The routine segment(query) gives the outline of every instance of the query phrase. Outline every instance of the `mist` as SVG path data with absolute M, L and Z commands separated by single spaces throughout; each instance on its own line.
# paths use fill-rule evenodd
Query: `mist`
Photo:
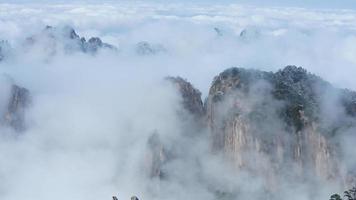
M 212 152 L 211 147 L 211 130 L 193 114 L 186 110 L 183 97 L 175 85 L 168 81 L 165 77 L 183 77 L 202 93 L 202 102 L 209 102 L 209 88 L 213 85 L 215 76 L 231 66 L 275 72 L 288 65 L 301 66 L 339 88 L 356 89 L 355 71 L 356 67 L 356 10 L 333 10 L 288 7 L 256 6 L 227 3 L 197 4 L 140 2 L 80 3 L 0 3 L 0 41 L 7 41 L 5 46 L 0 43 L 0 54 L 5 56 L 0 62 L 0 113 L 6 113 L 12 83 L 25 88 L 30 92 L 31 100 L 24 113 L 25 130 L 17 131 L 0 123 L 0 200 L 29 199 L 34 200 L 109 199 L 116 195 L 119 199 L 128 199 L 135 194 L 141 199 L 241 199 L 245 198 L 290 199 L 326 199 L 333 193 L 345 190 L 344 175 L 356 169 L 356 163 L 351 158 L 356 155 L 353 149 L 354 133 L 354 119 L 341 110 L 339 94 L 320 90 L 323 119 L 331 128 L 339 123 L 352 124 L 344 129 L 337 130 L 338 136 L 333 138 L 331 143 L 341 144 L 341 163 L 340 176 L 328 181 L 323 179 L 298 177 L 298 167 L 288 160 L 271 183 L 268 171 L 275 164 L 251 147 L 247 148 L 246 158 L 247 168 L 243 169 L 220 152 Z M 270 82 L 260 81 L 253 84 L 248 95 L 234 92 L 218 105 L 217 121 L 230 117 L 231 109 L 236 104 L 235 99 L 239 97 L 241 109 L 248 116 L 257 108 L 266 113 L 273 113 L 260 122 L 249 122 L 247 129 L 256 134 L 266 134 L 265 141 L 273 140 L 274 135 L 281 136 L 286 144 L 295 137 L 285 135 L 285 125 L 276 112 L 287 103 L 282 100 L 276 100 L 271 95 L 273 88 Z M 115 47 L 90 51 L 76 49 L 60 31 L 71 26 L 81 38 L 99 37 L 102 41 Z M 156 137 L 155 148 L 162 152 L 161 178 L 149 176 L 150 160 L 150 140 Z M 45 32 L 47 26 L 55 27 L 54 36 Z

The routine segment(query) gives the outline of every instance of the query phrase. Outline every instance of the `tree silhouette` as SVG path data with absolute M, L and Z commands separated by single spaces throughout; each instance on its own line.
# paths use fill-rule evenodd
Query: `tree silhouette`
M 356 187 L 351 188 L 353 189 L 349 189 L 349 190 L 344 192 L 344 196 L 348 199 L 346 200 L 356 200 Z
M 332 196 L 331 194 L 330 200 L 342 200 L 341 196 L 338 194 L 333 194 Z

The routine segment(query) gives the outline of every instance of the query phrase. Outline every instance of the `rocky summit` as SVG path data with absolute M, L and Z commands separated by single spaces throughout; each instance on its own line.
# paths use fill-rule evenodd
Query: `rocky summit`
M 85 37 L 80 37 L 72 27 L 67 26 L 58 28 L 50 26 L 46 26 L 42 31 L 38 33 L 27 38 L 24 45 L 27 49 L 35 48 L 39 48 L 44 50 L 49 56 L 54 55 L 60 50 L 62 50 L 66 53 L 81 52 L 86 53 L 93 54 L 97 53 L 100 49 L 116 50 L 116 47 L 107 43 L 102 42 L 100 38 L 96 37 L 92 37 L 87 41 Z
M 308 72 L 304 68 L 293 66 L 288 66 L 274 73 L 258 70 L 239 68 L 231 68 L 224 71 L 214 78 L 205 105 L 203 105 L 200 92 L 187 81 L 179 77 L 167 79 L 175 84 L 183 99 L 182 104 L 187 111 L 205 121 L 204 125 L 211 144 L 211 150 L 213 154 L 222 154 L 238 174 L 239 169 L 243 169 L 263 178 L 268 190 L 276 190 L 279 182 L 286 179 L 303 181 L 312 175 L 317 180 L 333 180 L 337 179 L 350 180 L 354 170 L 345 168 L 338 159 L 342 158 L 339 143 L 334 142 L 340 131 L 355 126 L 355 107 L 356 103 L 355 92 L 336 88 L 319 77 Z M 162 177 L 162 168 L 170 159 L 165 152 L 166 147 L 161 143 L 157 134 L 153 134 L 149 141 L 150 146 L 149 161 L 151 168 L 150 173 L 151 177 Z M 343 111 L 337 114 L 325 111 L 325 105 Z
M 191 83 L 184 79 L 180 77 L 167 77 L 166 79 L 172 83 L 173 83 L 176 88 L 178 89 L 180 94 L 181 94 L 183 107 L 190 113 L 199 117 L 203 116 L 205 111 L 204 110 L 203 101 L 202 103 L 201 96 L 201 92 L 192 85 Z
M 324 122 L 328 116 L 323 116 L 323 105 L 327 103 L 345 111 L 343 117 L 347 119 L 351 108 L 355 101 L 353 92 L 348 92 L 332 87 L 329 83 L 299 67 L 289 66 L 275 73 L 237 68 L 228 69 L 215 77 L 209 92 L 207 104 L 207 117 L 212 139 L 212 148 L 216 151 L 222 151 L 231 162 L 238 168 L 245 168 L 261 176 L 265 176 L 269 186 L 277 185 L 279 179 L 278 174 L 288 171 L 289 175 L 295 179 L 303 179 L 312 174 L 317 174 L 318 178 L 331 179 L 341 176 L 346 176 L 347 172 L 339 171 L 342 167 L 338 165 L 339 151 L 337 145 L 332 142 L 333 131 L 350 126 L 349 123 L 338 124 L 334 127 L 324 127 Z M 342 93 L 349 98 L 342 97 L 342 104 L 328 100 L 337 93 Z

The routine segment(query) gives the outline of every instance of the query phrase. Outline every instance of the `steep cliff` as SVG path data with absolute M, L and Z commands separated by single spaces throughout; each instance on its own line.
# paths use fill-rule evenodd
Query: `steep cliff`
M 189 123 L 183 123 L 183 131 L 193 133 L 184 135 L 189 139 L 196 136 L 209 137 L 213 154 L 220 154 L 235 168 L 237 173 L 242 169 L 262 178 L 270 190 L 275 190 L 278 182 L 285 179 L 298 181 L 341 180 L 350 179 L 350 171 L 344 170 L 341 161 L 342 157 L 339 144 L 335 139 L 340 131 L 354 127 L 355 123 L 355 92 L 335 88 L 329 83 L 299 67 L 289 66 L 275 73 L 241 68 L 229 68 L 214 78 L 205 106 L 201 99 L 201 93 L 185 80 L 179 77 L 168 77 L 167 80 L 174 85 L 181 96 L 181 102 L 185 112 L 190 114 Z M 146 166 L 150 177 L 157 177 L 162 178 L 170 173 L 162 170 L 167 162 L 175 158 L 174 147 L 164 145 L 158 132 L 154 132 L 147 142 Z M 211 135 L 205 135 L 206 128 Z M 179 141 L 175 141 L 175 145 L 179 146 Z M 183 117 L 183 122 L 188 118 Z M 193 126 L 199 124 L 198 128 Z
M 337 89 L 320 78 L 294 66 L 289 66 L 275 73 L 237 68 L 228 69 L 215 77 L 209 92 L 207 104 L 207 117 L 210 130 L 212 147 L 214 152 L 221 152 L 238 168 L 242 168 L 265 177 L 271 187 L 279 179 L 279 175 L 302 179 L 308 178 L 312 174 L 321 179 L 332 179 L 340 175 L 339 156 L 338 145 L 333 142 L 333 137 L 340 128 L 353 126 L 353 119 L 348 117 L 354 115 L 355 103 L 355 96 L 354 92 Z M 324 104 L 342 111 L 339 117 L 343 117 L 346 120 L 338 123 L 327 123 L 330 118 L 324 114 Z M 337 100 L 331 97 L 338 96 Z
M 167 161 L 167 153 L 158 133 L 156 132 L 155 132 L 148 138 L 147 143 L 147 148 L 145 158 L 145 163 L 146 167 L 145 167 L 147 175 L 152 178 L 164 178 L 164 173 L 162 168 L 163 166 Z
M 0 40 L 0 61 L 4 60 L 10 53 L 11 49 L 11 48 L 10 44 L 6 41 L 4 40 Z
M 198 89 L 194 88 L 192 84 L 186 80 L 180 77 L 168 77 L 167 80 L 173 84 L 177 89 L 180 95 L 182 100 L 182 104 L 185 109 L 186 110 L 191 114 L 197 117 L 201 117 L 205 114 L 203 103 L 201 99 L 201 93 Z
M 25 110 L 28 106 L 30 102 L 30 98 L 29 91 L 25 88 L 20 87 L 16 85 L 12 85 L 10 91 L 10 95 L 7 106 L 5 110 L 5 113 L 3 113 L 2 124 L 10 127 L 17 131 L 21 131 L 25 129 L 25 119 L 24 121 L 25 115 Z
M 190 137 L 197 133 L 201 131 L 205 123 L 203 123 L 205 112 L 202 100 L 201 99 L 201 93 L 198 89 L 194 88 L 192 84 L 180 77 L 168 77 L 164 80 L 169 84 L 172 84 L 179 94 L 181 101 L 181 105 L 183 109 L 177 113 L 182 122 L 183 126 L 183 131 L 186 137 Z M 152 178 L 165 178 L 167 174 L 164 170 L 164 165 L 175 158 L 180 156 L 172 149 L 180 148 L 179 146 L 181 141 L 177 141 L 173 142 L 178 146 L 167 146 L 162 140 L 159 132 L 155 131 L 150 135 L 147 141 L 146 153 L 145 158 L 145 168 L 148 175 Z

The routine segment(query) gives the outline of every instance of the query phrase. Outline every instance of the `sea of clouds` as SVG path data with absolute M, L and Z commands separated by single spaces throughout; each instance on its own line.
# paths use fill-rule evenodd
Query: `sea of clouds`
M 213 77 L 225 69 L 234 66 L 275 71 L 287 65 L 301 66 L 339 87 L 356 90 L 356 10 L 331 10 L 278 7 L 259 7 L 234 4 L 174 3 L 123 2 L 119 3 L 50 3 L 0 3 L 0 39 L 8 41 L 14 51 L 0 65 L 0 72 L 31 92 L 32 102 L 26 116 L 27 130 L 20 134 L 6 128 L 1 128 L 0 141 L 0 199 L 7 200 L 27 199 L 32 200 L 70 200 L 74 199 L 101 200 L 110 199 L 112 195 L 118 195 L 119 199 L 127 199 L 134 194 L 145 199 L 214 199 L 206 185 L 201 186 L 201 182 L 224 187 L 238 187 L 247 195 L 261 190 L 258 179 L 247 182 L 245 174 L 233 178 L 229 176 L 229 167 L 219 165 L 219 158 L 209 157 L 202 163 L 194 163 L 197 156 L 207 156 L 208 149 L 204 139 L 191 145 L 182 135 L 185 130 L 176 112 L 181 109 L 179 93 L 162 79 L 167 76 L 181 76 L 190 81 L 206 98 Z M 96 55 L 87 55 L 80 53 L 67 54 L 58 49 L 57 54 L 49 58 L 44 49 L 23 52 L 22 45 L 26 38 L 43 30 L 46 25 L 57 27 L 72 26 L 80 36 L 88 37 L 95 36 L 117 47 L 117 51 L 101 51 Z M 175 162 L 170 168 L 176 181 L 168 181 L 158 188 L 152 180 L 148 181 L 142 168 L 147 139 L 156 130 L 169 142 L 181 141 L 189 146 L 180 153 L 193 155 Z M 136 50 L 137 43 L 145 41 L 165 49 L 151 55 L 139 55 Z M 295 190 L 303 192 L 288 199 L 310 199 L 304 188 L 286 186 L 285 195 Z M 205 165 L 203 172 L 193 169 L 197 165 Z M 352 151 L 348 151 L 351 157 L 356 155 Z M 196 178 L 198 173 L 204 179 Z

